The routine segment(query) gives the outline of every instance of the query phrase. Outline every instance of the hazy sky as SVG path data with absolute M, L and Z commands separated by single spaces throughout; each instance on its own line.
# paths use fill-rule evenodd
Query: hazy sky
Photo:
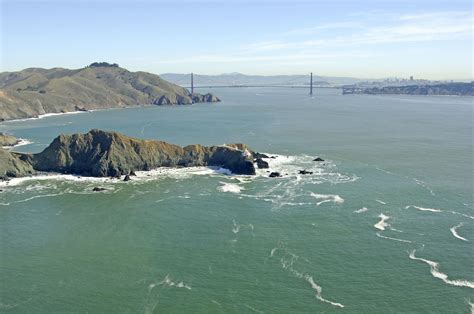
M 128 69 L 162 73 L 167 72 L 213 74 L 236 72 L 251 74 L 304 74 L 312 71 L 319 75 L 364 77 L 371 78 L 392 76 L 437 79 L 460 79 L 473 77 L 472 43 L 473 39 L 473 9 L 471 1 L 380 0 L 364 1 L 168 1 L 37 1 L 1 0 L 1 71 L 11 71 L 31 67 L 56 67 L 79 68 L 95 61 L 115 62 Z

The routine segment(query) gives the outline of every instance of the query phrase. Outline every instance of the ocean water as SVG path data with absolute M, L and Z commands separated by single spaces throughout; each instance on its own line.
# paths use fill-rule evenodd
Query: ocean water
M 1 256 L 0 261 L 0 311 L 16 313 L 51 313 L 55 312 L 104 313 L 307 313 L 333 312 L 366 313 L 394 312 L 472 313 L 474 300 L 474 238 L 472 97 L 340 95 L 338 90 L 320 88 L 312 98 L 301 88 L 219 88 L 212 91 L 224 100 L 220 103 L 173 107 L 155 107 L 109 110 L 49 117 L 35 120 L 3 122 L 0 129 L 32 142 L 15 149 L 25 152 L 40 152 L 59 133 L 87 132 L 91 128 L 114 130 L 136 137 L 162 140 L 183 145 L 197 143 L 209 145 L 239 142 L 248 143 L 254 150 L 278 156 L 269 160 L 271 169 L 287 174 L 282 178 L 268 178 L 268 173 L 261 169 L 256 177 L 236 176 L 204 168 L 184 169 L 161 169 L 141 174 L 131 182 L 57 176 L 15 180 L 0 187 Z M 108 188 L 102 193 L 91 192 L 96 185 Z M 313 175 L 297 175 L 299 169 L 314 171 Z M 317 163 L 311 160 L 320 155 L 327 162 Z

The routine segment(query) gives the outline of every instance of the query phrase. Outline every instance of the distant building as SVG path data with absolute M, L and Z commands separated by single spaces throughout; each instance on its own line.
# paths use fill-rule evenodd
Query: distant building
M 413 76 L 410 76 L 410 81 L 413 81 Z

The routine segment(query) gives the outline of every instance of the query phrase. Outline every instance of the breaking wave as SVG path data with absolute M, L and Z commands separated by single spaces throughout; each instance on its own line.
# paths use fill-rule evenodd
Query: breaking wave
M 378 216 L 380 219 L 380 221 L 374 225 L 374 227 L 382 231 L 384 231 L 386 227 L 387 227 L 391 226 L 387 223 L 386 222 L 390 217 L 385 215 L 382 213 Z
M 368 208 L 367 207 L 363 207 L 359 209 L 354 211 L 354 213 L 362 213 L 368 211 Z
M 311 192 L 311 196 L 322 201 L 317 202 L 316 205 L 318 206 L 324 203 L 328 202 L 332 202 L 336 204 L 340 204 L 344 203 L 344 199 L 338 195 L 332 195 L 318 194 Z

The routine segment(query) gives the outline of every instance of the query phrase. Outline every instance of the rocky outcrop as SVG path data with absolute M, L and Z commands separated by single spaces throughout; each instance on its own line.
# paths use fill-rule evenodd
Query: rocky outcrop
M 135 139 L 116 132 L 108 132 L 100 130 L 92 130 L 85 134 L 60 135 L 42 152 L 35 154 L 28 154 L 12 153 L 2 150 L 1 161 L 5 169 L 1 169 L 0 175 L 4 177 L 13 177 L 25 175 L 38 171 L 71 174 L 100 177 L 117 177 L 123 175 L 129 175 L 137 171 L 149 170 L 160 167 L 177 167 L 210 166 L 226 168 L 235 174 L 255 175 L 255 169 L 251 152 L 245 144 L 233 144 L 226 146 L 213 146 L 191 145 L 183 147 L 160 141 Z
M 14 146 L 21 142 L 20 141 L 20 140 L 11 135 L 3 133 L 0 133 L 0 147 L 5 147 Z
M 25 155 L 16 153 L 12 153 L 3 149 L 0 146 L 0 179 L 4 180 L 5 179 L 13 177 L 21 177 L 33 174 L 35 173 L 35 171 Z
M 192 97 L 194 103 L 195 102 L 220 102 L 220 99 L 212 94 L 210 93 L 208 93 L 204 95 L 202 95 L 194 93 Z
M 269 167 L 269 166 L 268 162 L 267 162 L 260 158 L 257 158 L 255 161 L 257 165 L 258 168 L 261 169 L 268 169 Z
M 16 72 L 0 72 L 0 121 L 15 119 L 36 117 L 43 114 L 79 111 L 87 111 L 93 109 L 100 109 L 152 105 L 189 105 L 193 103 L 221 101 L 211 94 L 202 95 L 197 93 L 191 95 L 187 89 L 169 82 L 157 75 L 145 72 L 132 72 L 113 64 L 100 62 L 81 69 L 72 69 L 55 68 L 51 69 L 31 68 Z

